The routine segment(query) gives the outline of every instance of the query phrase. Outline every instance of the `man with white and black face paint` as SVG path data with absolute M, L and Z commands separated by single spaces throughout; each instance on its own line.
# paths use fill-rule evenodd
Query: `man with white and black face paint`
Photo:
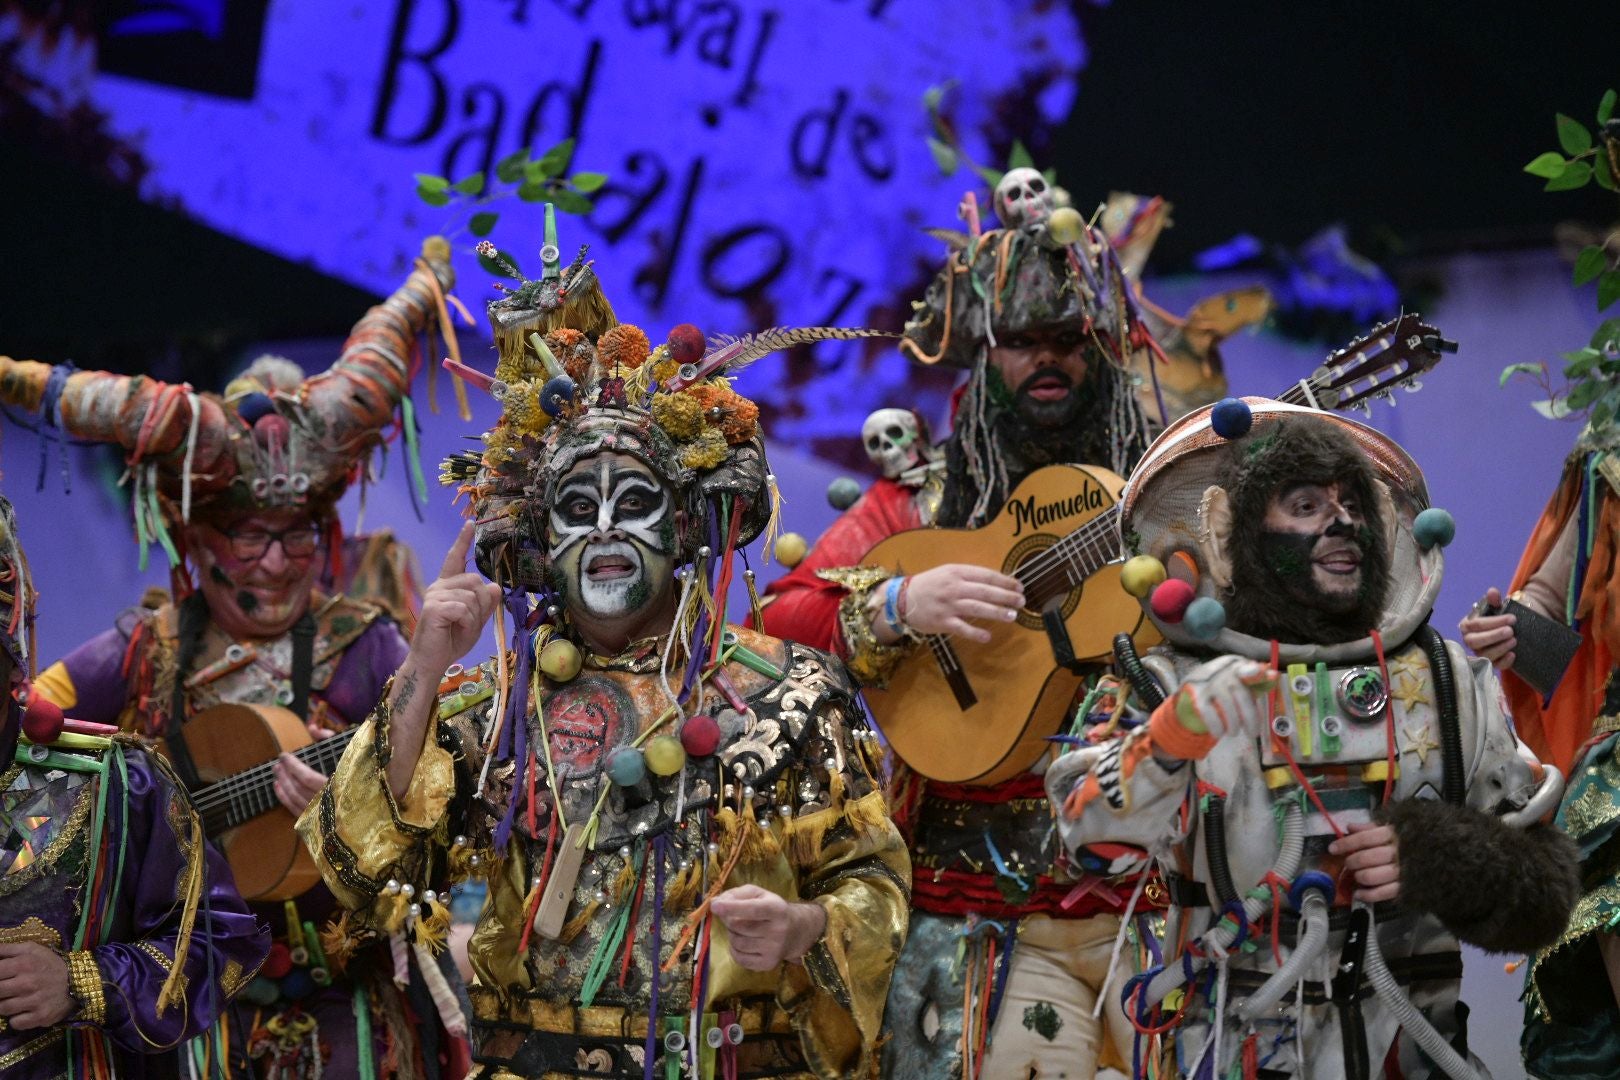
M 733 557 L 766 528 L 773 497 L 754 407 L 720 378 L 678 382 L 670 343 L 691 357 L 704 340 L 694 327 L 677 328 L 657 354 L 640 328 L 618 324 L 591 341 L 570 330 L 503 339 L 503 417 L 482 452 L 452 459 L 445 472 L 472 493 L 471 517 L 426 595 L 417 632 L 388 695 L 300 826 L 329 883 L 363 926 L 390 926 L 402 898 L 444 888 L 459 872 L 486 877 L 489 893 L 470 946 L 472 1038 L 481 1076 L 684 1075 L 820 1078 L 875 1075 L 884 990 L 904 937 L 907 858 L 885 802 L 851 683 L 832 657 L 722 621 Z M 581 390 L 553 415 L 527 409 L 543 358 L 570 355 Z M 501 610 L 515 625 L 510 652 L 469 670 L 456 665 Z
M 549 515 L 548 550 L 554 587 L 566 599 L 571 612 L 582 625 L 666 612 L 672 589 L 675 540 L 675 509 L 668 488 L 639 460 L 623 453 L 607 453 L 578 462 L 561 480 Z

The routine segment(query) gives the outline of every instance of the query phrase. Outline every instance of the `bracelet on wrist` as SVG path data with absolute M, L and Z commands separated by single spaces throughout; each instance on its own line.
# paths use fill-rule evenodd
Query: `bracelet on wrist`
M 907 629 L 900 614 L 900 595 L 906 579 L 900 576 L 890 577 L 885 585 L 884 603 L 882 611 L 884 620 L 891 633 L 898 637 L 907 636 Z

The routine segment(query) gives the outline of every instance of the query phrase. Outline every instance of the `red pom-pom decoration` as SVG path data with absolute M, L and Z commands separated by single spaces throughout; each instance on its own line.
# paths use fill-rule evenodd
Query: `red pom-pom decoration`
M 687 719 L 683 724 L 680 731 L 680 742 L 689 756 L 704 757 L 713 754 L 718 747 L 721 733 L 717 722 L 713 717 L 706 714 L 698 714 Z
M 1151 596 L 1150 605 L 1155 617 L 1164 623 L 1175 624 L 1181 622 L 1195 595 L 1193 587 L 1185 581 L 1179 579 L 1171 578 L 1157 586 Z
M 259 417 L 254 423 L 255 438 L 262 445 L 268 447 L 285 446 L 290 433 L 290 423 L 287 418 L 276 412 L 270 412 Z
M 55 742 L 62 732 L 64 721 L 64 713 L 58 705 L 36 691 L 30 690 L 22 721 L 23 732 L 32 743 L 47 744 Z
M 275 942 L 270 947 L 266 957 L 260 969 L 260 974 L 266 978 L 279 979 L 286 975 L 292 968 L 292 962 L 290 952 L 287 945 L 281 942 Z
M 694 362 L 702 356 L 706 350 L 706 344 L 702 332 L 694 324 L 684 323 L 676 326 L 670 331 L 666 342 L 671 358 L 682 364 Z

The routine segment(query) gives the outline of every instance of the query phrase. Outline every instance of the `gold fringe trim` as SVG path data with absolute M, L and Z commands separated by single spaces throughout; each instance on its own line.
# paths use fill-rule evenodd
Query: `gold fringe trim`
M 356 933 L 350 922 L 350 912 L 342 911 L 321 930 L 322 949 L 332 970 L 340 973 L 346 968 L 349 961 L 366 943 L 365 939 Z
M 702 871 L 702 860 L 695 860 L 689 867 L 680 871 L 666 884 L 664 900 L 664 909 L 667 914 L 677 914 L 689 909 L 694 905 L 699 889 Z
M 450 925 L 450 912 L 442 901 L 436 897 L 422 905 L 423 913 L 416 923 L 415 929 L 416 943 L 435 956 L 442 952 L 447 945 Z
M 600 907 L 600 902 L 593 898 L 571 919 L 566 922 L 558 938 L 562 944 L 570 944 L 593 920 Z
M 184 1004 L 185 982 L 183 958 L 189 954 L 189 946 L 203 890 L 205 866 L 203 829 L 200 818 L 187 807 L 183 812 L 189 820 L 190 838 L 181 841 L 186 864 L 178 885 L 177 896 L 182 908 L 182 916 L 174 947 L 175 961 L 159 992 L 156 1005 L 157 1015 L 161 1017 L 171 1005 Z

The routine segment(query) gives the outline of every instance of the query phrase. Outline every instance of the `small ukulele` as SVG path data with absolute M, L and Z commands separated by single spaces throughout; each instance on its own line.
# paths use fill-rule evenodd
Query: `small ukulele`
M 319 871 L 294 827 L 294 816 L 283 807 L 274 791 L 272 768 L 279 754 L 288 752 L 324 775 L 330 776 L 359 726 L 316 742 L 303 721 L 295 713 L 276 705 L 220 704 L 200 712 L 184 725 L 185 741 L 203 785 L 190 792 L 207 835 L 218 843 L 232 869 L 239 892 L 247 900 L 281 900 L 300 896 L 320 881 Z
M 978 529 L 921 528 L 898 533 L 878 543 L 861 562 L 910 575 L 952 562 L 994 567 L 1022 581 L 1027 605 L 1014 622 L 989 627 L 993 639 L 986 645 L 932 634 L 904 661 L 884 689 L 865 689 L 866 702 L 884 735 L 909 768 L 928 778 L 944 782 L 989 785 L 1030 769 L 1067 719 L 1085 666 L 1107 659 L 1116 633 L 1129 632 L 1144 646 L 1158 639 L 1137 601 L 1118 586 L 1123 548 L 1118 526 L 1118 498 L 1125 481 L 1105 468 L 1059 464 L 1034 471 L 1015 488 L 995 518 Z M 1456 347 L 1413 313 L 1383 324 L 1333 354 L 1308 377 L 1277 394 L 1277 400 L 1326 410 L 1369 409 L 1373 399 L 1392 396 L 1394 388 L 1419 389 L 1418 377 Z

